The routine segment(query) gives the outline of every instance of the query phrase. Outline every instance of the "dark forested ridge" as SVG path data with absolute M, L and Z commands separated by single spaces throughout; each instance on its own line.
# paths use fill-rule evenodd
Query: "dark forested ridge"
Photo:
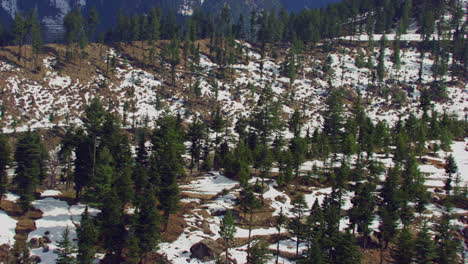
M 35 9 L 38 17 L 44 30 L 44 37 L 47 42 L 54 42 L 61 41 L 63 32 L 62 20 L 65 14 L 76 8 L 81 9 L 83 13 L 88 13 L 95 8 L 99 13 L 101 22 L 97 27 L 98 31 L 107 31 L 116 21 L 116 15 L 119 10 L 123 10 L 125 14 L 130 16 L 146 14 L 153 8 L 161 9 L 163 13 L 172 12 L 180 18 L 192 15 L 195 10 L 203 10 L 204 12 L 213 14 L 221 11 L 224 6 L 229 6 L 233 11 L 233 17 L 237 20 L 241 14 L 246 17 L 254 10 L 269 10 L 285 8 L 290 11 L 299 11 L 305 8 L 311 8 L 322 7 L 330 2 L 322 0 L 318 1 L 286 1 L 282 3 L 278 0 L 257 0 L 253 1 L 211 0 L 202 1 L 198 0 L 140 0 L 136 1 L 120 0 L 88 1 L 66 0 L 62 0 L 54 2 L 37 0 L 20 1 L 2 0 L 0 3 L 0 21 L 4 26 L 13 24 L 15 15 L 19 13 L 26 15 L 31 9 Z

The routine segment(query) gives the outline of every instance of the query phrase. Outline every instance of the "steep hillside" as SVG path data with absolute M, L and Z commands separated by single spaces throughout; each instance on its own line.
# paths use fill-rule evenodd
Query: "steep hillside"
M 83 60 L 77 56 L 70 60 L 64 59 L 65 50 L 63 46 L 57 45 L 49 46 L 39 60 L 41 67 L 39 72 L 31 71 L 33 60 L 18 62 L 15 55 L 19 49 L 7 46 L 1 53 L 2 123 L 9 132 L 13 129 L 25 130 L 29 127 L 50 127 L 65 122 L 66 115 L 72 120 L 77 118 L 91 98 L 98 96 L 103 97 L 112 110 L 124 115 L 124 105 L 136 105 L 135 112 L 126 111 L 125 115 L 140 122 L 147 117 L 151 120 L 167 109 L 181 114 L 188 119 L 195 115 L 200 115 L 206 118 L 215 105 L 220 105 L 233 126 L 240 116 L 249 115 L 254 109 L 261 94 L 267 87 L 271 87 L 273 96 L 282 103 L 283 116 L 290 116 L 295 109 L 303 110 L 308 128 L 320 127 L 322 121 L 320 115 L 330 87 L 341 87 L 347 90 L 347 100 L 351 104 L 359 91 L 365 100 L 368 111 L 375 120 L 385 119 L 391 123 L 410 113 L 421 113 L 418 107 L 422 90 L 430 88 L 435 78 L 431 69 L 435 58 L 429 54 L 422 60 L 416 48 L 418 42 L 409 41 L 401 50 L 401 67 L 396 69 L 392 57 L 391 41 L 385 52 L 386 77 L 383 83 L 376 80 L 376 70 L 365 67 L 358 68 L 355 63 L 359 56 L 377 63 L 379 55 L 377 48 L 372 53 L 364 42 L 336 41 L 331 50 L 326 42 L 306 50 L 301 58 L 303 62 L 292 85 L 282 69 L 288 50 L 284 47 L 272 47 L 266 58 L 261 60 L 260 49 L 245 43 L 236 44 L 244 49 L 236 64 L 228 66 L 230 74 L 224 79 L 213 80 L 210 76 L 219 74 L 220 67 L 211 60 L 207 41 L 201 41 L 200 72 L 192 72 L 184 66 L 191 61 L 177 65 L 176 86 L 173 86 L 168 74 L 162 79 L 159 62 L 150 63 L 146 58 L 150 49 L 143 43 L 135 43 L 128 45 L 104 46 L 92 43 L 86 50 L 87 55 Z M 467 109 L 466 76 L 447 74 L 447 97 L 435 103 L 435 109 L 463 117 Z M 200 86 L 201 92 L 197 97 L 193 91 L 195 84 Z M 169 65 L 165 65 L 165 72 L 171 71 Z M 419 73 L 423 75 L 419 83 Z M 414 35 L 408 35 L 409 40 Z

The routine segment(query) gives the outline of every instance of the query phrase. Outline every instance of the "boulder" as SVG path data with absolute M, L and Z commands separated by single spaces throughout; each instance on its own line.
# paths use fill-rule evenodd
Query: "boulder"
M 155 252 L 150 252 L 146 254 L 145 254 L 142 259 L 141 258 L 140 264 L 152 264 L 156 263 L 161 264 L 169 264 L 171 263 L 167 258 L 166 256 Z
M 52 243 L 52 242 L 48 235 L 46 235 L 42 237 L 44 242 L 45 243 Z
M 42 260 L 39 256 L 35 255 L 34 255 L 30 257 L 31 262 L 34 263 L 41 263 L 42 261 Z
M 205 221 L 203 221 L 200 226 L 201 229 L 203 230 L 204 234 L 211 236 L 212 236 L 216 235 L 211 231 L 209 223 Z
M 39 248 L 41 244 L 40 238 L 31 238 L 31 240 L 29 242 L 29 247 L 35 249 L 35 248 Z
M 42 252 L 45 253 L 49 252 L 50 249 L 49 246 L 50 245 L 44 244 L 42 248 L 43 248 Z
M 199 259 L 203 261 L 208 261 L 216 259 L 216 258 L 219 254 L 223 252 L 223 248 L 219 243 L 212 239 L 205 239 L 195 244 L 190 248 L 191 256 L 195 258 Z

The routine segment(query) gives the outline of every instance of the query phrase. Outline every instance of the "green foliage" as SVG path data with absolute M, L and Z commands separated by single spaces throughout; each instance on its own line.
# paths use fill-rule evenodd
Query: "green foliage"
M 181 155 L 184 154 L 183 136 L 182 131 L 175 117 L 167 115 L 160 118 L 157 122 L 157 127 L 153 130 L 152 141 L 153 146 L 152 153 L 152 158 L 154 161 L 152 164 L 152 169 L 155 174 L 159 175 L 161 183 L 159 197 L 160 204 L 165 213 L 165 220 L 167 221 L 170 214 L 176 212 L 178 207 L 179 195 L 179 191 L 177 183 L 177 179 L 184 175 L 183 167 L 184 163 Z
M 437 263 L 445 264 L 454 263 L 458 263 L 459 259 L 458 254 L 460 245 L 460 241 L 458 239 L 454 239 L 450 233 L 454 230 L 450 224 L 451 217 L 447 214 L 443 214 L 440 218 L 438 222 L 435 227 L 436 236 L 437 254 Z
M 362 255 L 360 251 L 358 246 L 356 245 L 354 237 L 349 233 L 343 233 L 345 234 L 340 233 L 334 246 L 335 249 L 332 256 L 333 263 L 354 264 L 360 264 L 361 262 Z
M 419 231 L 414 241 L 414 257 L 415 255 L 414 261 L 418 264 L 422 264 L 433 263 L 435 259 L 436 255 L 436 245 L 429 232 L 428 228 L 425 223 L 421 231 Z
M 448 176 L 448 177 L 445 182 L 444 190 L 445 190 L 448 195 L 452 189 L 452 175 L 456 173 L 458 170 L 458 168 L 454 158 L 452 155 L 450 155 L 446 158 L 445 165 L 445 171 Z
M 232 245 L 236 231 L 236 228 L 234 222 L 234 218 L 231 210 L 227 210 L 226 214 L 225 214 L 221 224 L 219 234 L 223 240 L 226 253 L 226 258 L 228 258 L 229 254 L 228 249 L 233 246 Z
M 144 253 L 150 252 L 157 249 L 157 245 L 159 241 L 160 237 L 160 215 L 157 209 L 156 203 L 157 201 L 155 196 L 151 188 L 146 188 L 145 192 L 143 193 L 143 197 L 145 197 L 145 202 L 141 203 L 140 207 L 137 213 L 137 223 L 135 229 L 135 235 L 138 239 L 138 245 L 140 250 Z
M 403 228 L 400 232 L 400 233 L 396 242 L 396 248 L 391 252 L 392 256 L 395 261 L 396 264 L 398 264 L 411 263 L 415 255 L 414 248 L 414 242 L 411 234 L 408 228 Z
M 82 264 L 90 264 L 94 263 L 96 250 L 96 245 L 98 233 L 93 219 L 89 214 L 87 206 L 85 210 L 81 216 L 81 220 L 80 225 L 77 229 L 78 244 L 77 257 L 77 263 Z
M 64 231 L 62 235 L 62 240 L 58 241 L 57 244 L 57 249 L 53 252 L 58 255 L 57 256 L 56 263 L 59 264 L 74 264 L 76 263 L 76 259 L 74 256 L 75 251 L 76 251 L 72 241 L 71 241 L 69 233 L 69 228 L 67 227 Z
M 266 242 L 262 241 L 258 241 L 250 248 L 249 253 L 248 263 L 255 264 L 266 264 L 272 257 L 270 253 L 269 252 L 268 245 Z
M 16 165 L 14 182 L 16 185 L 18 194 L 20 195 L 20 202 L 24 208 L 28 208 L 32 200 L 34 200 L 34 193 L 38 185 L 44 180 L 47 173 L 47 170 L 45 162 L 48 157 L 48 153 L 47 153 L 39 135 L 35 132 L 27 131 L 19 140 L 17 144 L 14 156 L 15 156 Z
M 3 134 L 0 133 L 0 200 L 2 199 L 7 190 L 8 182 L 7 171 L 7 167 L 10 163 L 10 159 L 11 152 L 9 144 L 7 137 Z

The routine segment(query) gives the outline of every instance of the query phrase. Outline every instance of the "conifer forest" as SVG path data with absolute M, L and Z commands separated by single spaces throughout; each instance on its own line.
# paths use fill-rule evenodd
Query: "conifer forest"
M 28 1 L 0 0 L 0 263 L 11 264 L 154 264 L 219 264 L 463 264 L 468 262 L 468 0 L 337 0 L 316 1 L 256 0 L 93 1 L 87 0 Z

